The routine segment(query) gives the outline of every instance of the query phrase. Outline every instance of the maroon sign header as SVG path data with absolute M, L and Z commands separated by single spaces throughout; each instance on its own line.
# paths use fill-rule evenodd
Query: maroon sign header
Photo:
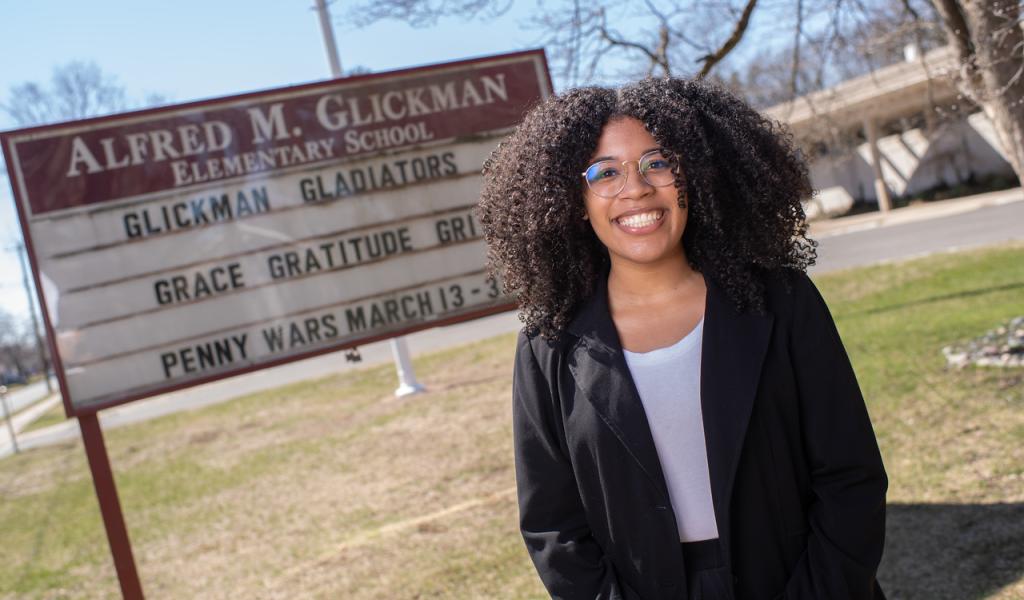
M 534 51 L 488 60 L 471 61 L 301 86 L 7 134 L 7 150 L 23 185 L 27 203 L 33 215 L 240 178 L 249 178 L 276 171 L 469 137 L 515 125 L 532 102 L 547 95 L 537 71 L 543 67 L 543 53 Z

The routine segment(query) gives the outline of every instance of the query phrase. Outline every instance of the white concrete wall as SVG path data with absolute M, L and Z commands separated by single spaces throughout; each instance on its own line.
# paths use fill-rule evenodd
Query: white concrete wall
M 1000 150 L 990 121 L 981 113 L 975 113 L 965 120 L 945 124 L 928 136 L 920 128 L 878 139 L 878 147 L 882 162 L 883 179 L 893 196 L 913 195 L 943 184 L 951 186 L 966 180 L 971 176 L 979 177 L 994 174 L 1013 175 L 1012 169 Z M 825 157 L 815 161 L 809 166 L 812 183 L 819 193 L 815 200 L 817 207 L 809 207 L 809 213 L 816 212 L 831 216 L 845 212 L 854 201 L 876 202 L 869 146 L 866 142 L 857 147 L 853 154 L 839 158 Z
M 842 157 L 826 157 L 816 160 L 810 164 L 809 169 L 812 184 L 817 191 L 816 196 L 804 205 L 808 219 L 842 215 L 849 211 L 855 202 L 874 201 L 873 181 L 871 167 L 857 153 Z

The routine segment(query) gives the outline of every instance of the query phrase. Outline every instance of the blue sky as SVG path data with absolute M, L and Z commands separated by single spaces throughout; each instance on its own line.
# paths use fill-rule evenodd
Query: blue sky
M 325 79 L 330 73 L 313 0 L 192 0 L 158 1 L 96 0 L 91 2 L 42 0 L 24 1 L 0 0 L 0 101 L 6 101 L 11 87 L 29 80 L 46 84 L 54 68 L 74 60 L 92 61 L 123 84 L 131 98 L 141 98 L 150 93 L 161 93 L 177 103 Z M 344 24 L 344 1 L 331 6 L 342 65 L 347 69 L 358 65 L 380 71 L 539 47 L 538 34 L 521 27 L 534 3 L 521 2 L 499 19 L 479 23 L 449 18 L 430 28 L 415 29 L 398 22 L 383 22 L 358 30 Z M 0 251 L 0 309 L 27 316 L 27 304 L 14 251 Z M 0 248 L 8 248 L 21 239 L 8 179 L 0 175 Z M 0 131 L 15 127 L 5 115 L 0 115 Z

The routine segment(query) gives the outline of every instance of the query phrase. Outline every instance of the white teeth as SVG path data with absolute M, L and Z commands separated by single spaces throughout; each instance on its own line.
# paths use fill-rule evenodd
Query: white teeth
M 621 217 L 617 221 L 622 225 L 632 228 L 641 228 L 654 223 L 660 218 L 662 211 L 654 211 L 642 213 Z

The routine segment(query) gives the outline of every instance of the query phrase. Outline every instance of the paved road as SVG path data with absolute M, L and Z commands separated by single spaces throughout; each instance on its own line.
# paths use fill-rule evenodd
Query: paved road
M 882 227 L 872 227 L 819 238 L 818 262 L 811 270 L 812 274 L 908 258 L 945 251 L 949 251 L 1016 240 L 1024 240 L 1024 201 L 986 207 L 958 214 Z
M 936 252 L 1024 239 L 1024 195 L 1019 190 L 945 202 L 922 208 L 902 209 L 884 217 L 865 215 L 832 221 L 812 228 L 812 236 L 819 239 L 819 259 L 811 273 L 819 274 L 834 270 L 904 259 Z M 340 352 L 280 366 L 103 411 L 100 418 L 105 428 L 140 421 L 181 410 L 198 408 L 257 391 L 391 360 L 389 342 L 378 342 L 360 348 L 364 361 L 358 365 L 347 364 Z M 457 325 L 418 332 L 406 338 L 413 355 L 518 330 L 520 323 L 513 312 Z M 18 436 L 21 447 L 28 448 L 75 439 L 79 433 L 75 422 L 67 423 Z M 6 431 L 0 431 L 0 458 L 10 452 Z

